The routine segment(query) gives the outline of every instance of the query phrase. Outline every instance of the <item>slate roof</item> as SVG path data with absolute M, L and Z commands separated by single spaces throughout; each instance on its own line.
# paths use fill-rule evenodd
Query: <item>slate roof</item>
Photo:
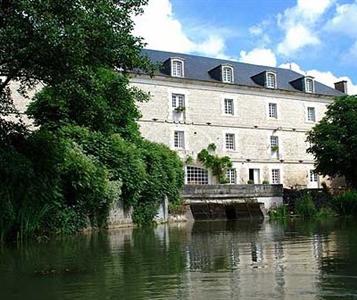
M 291 82 L 304 76 L 304 75 L 288 69 L 270 67 L 244 63 L 233 61 L 205 57 L 193 55 L 169 52 L 147 49 L 143 49 L 143 54 L 147 56 L 152 62 L 159 63 L 163 63 L 171 57 L 179 57 L 184 59 L 185 77 L 187 79 L 200 80 L 212 82 L 220 82 L 210 76 L 209 71 L 222 64 L 227 64 L 234 67 L 234 84 L 262 88 L 262 86 L 253 81 L 252 77 L 265 71 L 274 71 L 277 76 L 277 88 L 283 90 L 304 93 L 292 86 Z M 323 84 L 315 80 L 315 94 L 330 96 L 339 96 L 344 95 L 344 93 Z M 166 75 L 163 71 L 159 71 L 159 75 Z

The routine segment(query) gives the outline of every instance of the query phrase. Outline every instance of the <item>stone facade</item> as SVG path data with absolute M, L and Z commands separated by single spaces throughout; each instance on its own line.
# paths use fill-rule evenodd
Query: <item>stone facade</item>
M 314 161 L 312 156 L 307 153 L 306 133 L 323 117 L 328 104 L 332 101 L 334 97 L 308 93 L 285 91 L 209 82 L 164 76 L 156 76 L 152 78 L 140 75 L 132 77 L 131 84 L 151 94 L 151 101 L 139 104 L 142 115 L 140 122 L 141 131 L 144 137 L 150 140 L 162 143 L 177 151 L 184 161 L 189 156 L 196 158 L 198 153 L 212 143 L 216 144 L 218 156 L 227 155 L 233 160 L 233 167 L 236 171 L 236 184 L 247 183 L 253 173 L 257 172 L 254 183 L 273 182 L 272 173 L 273 168 L 280 170 L 280 182 L 286 187 L 305 186 L 311 188 L 318 188 L 325 179 L 321 178 L 311 180 L 310 171 L 314 171 Z M 172 94 L 181 94 L 185 96 L 185 110 L 181 112 L 175 112 L 172 103 Z M 184 131 L 184 149 L 178 149 L 174 147 L 174 131 Z M 233 133 L 235 138 L 235 150 L 225 150 L 225 133 Z M 234 115 L 225 114 L 224 107 L 224 99 L 233 99 Z M 277 136 L 279 140 L 279 146 L 278 153 L 272 153 L 270 136 Z M 277 108 L 277 119 L 269 117 L 269 103 L 275 103 Z M 307 121 L 307 113 L 308 107 L 313 107 L 315 111 L 316 122 Z M 208 183 L 216 183 L 211 175 Z M 254 171 L 249 169 L 255 169 L 260 171 Z

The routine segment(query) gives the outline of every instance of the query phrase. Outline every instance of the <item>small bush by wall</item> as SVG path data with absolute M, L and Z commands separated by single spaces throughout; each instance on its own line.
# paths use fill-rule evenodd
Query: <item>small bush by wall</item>
M 346 216 L 351 215 L 357 215 L 357 191 L 348 191 L 343 194 L 333 197 L 331 201 L 331 205 L 336 212 L 340 215 Z
M 295 205 L 295 210 L 297 214 L 304 218 L 312 218 L 316 216 L 317 212 L 317 210 L 313 200 L 312 196 L 308 194 L 304 194 L 300 199 L 298 199 Z

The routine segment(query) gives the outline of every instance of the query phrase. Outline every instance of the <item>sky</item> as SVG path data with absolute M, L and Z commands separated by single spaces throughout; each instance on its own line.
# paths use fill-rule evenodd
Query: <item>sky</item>
M 348 80 L 349 94 L 357 94 L 357 0 L 149 0 L 148 5 L 144 7 L 144 14 L 134 18 L 135 24 L 134 34 L 143 37 L 147 44 L 146 48 L 207 56 L 275 67 L 290 68 L 300 73 L 312 76 L 319 81 L 333 87 L 333 83 L 342 80 Z

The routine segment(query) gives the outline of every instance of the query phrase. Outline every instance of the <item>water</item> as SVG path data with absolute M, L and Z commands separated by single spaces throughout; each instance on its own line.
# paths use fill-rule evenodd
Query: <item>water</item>
M 0 299 L 87 299 L 248 299 L 357 299 L 357 223 L 351 221 L 334 220 L 317 223 L 297 222 L 287 224 L 247 222 L 197 222 L 193 224 L 182 224 L 141 229 L 122 229 L 109 232 L 81 235 L 63 240 L 56 240 L 39 244 L 34 242 L 20 247 L 13 246 L 0 249 Z

